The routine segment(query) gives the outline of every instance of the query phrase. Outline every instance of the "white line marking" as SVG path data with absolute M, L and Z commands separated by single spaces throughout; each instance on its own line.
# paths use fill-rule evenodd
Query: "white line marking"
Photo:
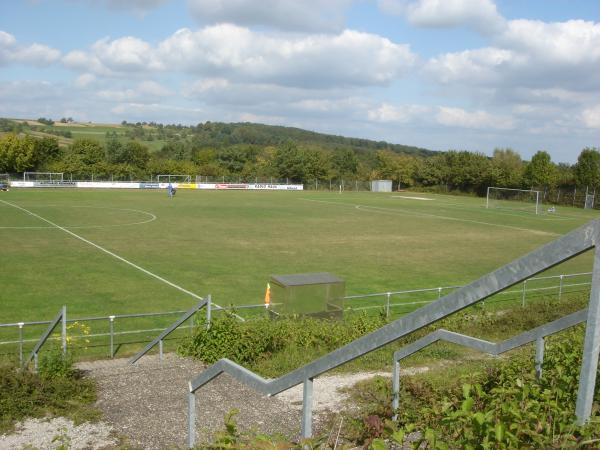
M 93 225 L 71 226 L 64 226 L 64 228 L 71 229 L 89 229 L 112 228 L 117 227 L 139 225 L 149 223 L 157 219 L 156 215 L 145 211 L 133 209 L 125 208 L 97 207 L 95 206 L 62 206 L 60 207 L 73 208 L 81 208 L 104 209 L 135 212 L 150 216 L 150 218 L 146 220 L 138 222 L 134 222 L 111 225 Z M 55 228 L 52 226 L 0 226 L 0 229 L 50 229 Z M 48 207 L 57 206 L 59 205 L 44 205 L 41 207 Z
M 49 220 L 15 204 L 2 200 L 0 200 L 3 203 L 18 209 L 49 224 L 58 229 L 86 243 L 111 256 L 152 277 L 186 294 L 198 300 L 204 300 L 204 298 L 153 273 L 137 265 L 114 253 L 98 245 Z
M 434 218 L 467 223 L 471 223 L 515 230 L 529 232 L 535 234 L 554 236 L 559 236 L 559 234 L 555 233 L 500 224 L 486 222 L 468 219 L 464 219 L 446 216 L 404 210 L 399 208 L 391 209 L 387 208 L 352 204 L 304 198 L 299 198 L 302 200 L 322 203 L 335 204 L 341 206 L 353 206 L 355 209 L 364 211 L 371 209 L 377 212 L 396 215 L 401 214 Z
M 398 198 L 415 200 L 430 201 L 434 200 L 435 199 L 423 197 L 409 196 L 398 195 L 394 195 L 390 197 L 393 198 Z

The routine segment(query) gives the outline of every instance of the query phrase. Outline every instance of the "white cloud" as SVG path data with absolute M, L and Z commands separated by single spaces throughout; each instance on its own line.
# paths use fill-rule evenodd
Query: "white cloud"
M 385 85 L 403 74 L 415 64 L 417 58 L 407 45 L 393 43 L 388 39 L 372 34 L 348 30 L 336 35 L 325 35 L 287 36 L 254 32 L 248 29 L 228 24 L 222 24 L 194 31 L 184 28 L 159 44 L 158 53 L 165 67 L 177 67 L 191 73 L 213 77 L 235 78 L 255 82 L 267 82 L 290 86 L 319 87 L 370 85 Z
M 99 99 L 108 101 L 123 102 L 154 103 L 162 97 L 168 96 L 172 92 L 158 83 L 153 81 L 143 81 L 132 88 L 120 89 L 110 89 L 98 91 L 96 95 Z
M 76 87 L 81 88 L 85 88 L 93 84 L 96 80 L 96 76 L 92 74 L 88 73 L 85 73 L 76 78 L 76 79 L 74 83 Z
M 518 63 L 519 56 L 510 50 L 498 48 L 489 47 L 484 49 L 468 50 L 460 52 L 448 53 L 435 57 L 428 61 L 424 68 L 426 72 L 442 83 L 466 82 L 480 84 L 496 84 L 502 80 L 507 66 L 515 67 Z M 525 59 L 521 63 L 526 64 Z
M 431 111 L 431 108 L 423 105 L 409 105 L 395 106 L 387 103 L 383 103 L 376 108 L 370 109 L 367 113 L 369 120 L 377 122 L 388 123 L 408 123 L 418 118 L 422 118 L 423 115 Z
M 185 28 L 178 31 L 154 47 L 142 40 L 130 36 L 112 40 L 107 38 L 97 41 L 88 52 L 72 51 L 63 58 L 64 64 L 69 68 L 102 75 L 120 76 L 145 75 L 149 72 L 165 71 L 184 72 L 210 79 L 218 78 L 249 83 L 267 83 L 308 88 L 328 88 L 342 86 L 386 85 L 404 74 L 415 65 L 417 58 L 411 51 L 408 45 L 398 44 L 377 35 L 349 30 L 333 35 L 326 34 L 294 35 L 258 32 L 231 24 L 222 24 L 193 31 Z
M 142 16 L 151 10 L 157 8 L 172 0 L 70 0 L 73 2 L 85 3 L 93 5 L 105 7 L 117 11 L 131 11 L 138 15 Z
M 509 130 L 514 128 L 514 122 L 511 117 L 503 115 L 495 115 L 481 110 L 472 112 L 459 108 L 448 107 L 440 106 L 435 117 L 438 123 L 446 126 L 477 129 L 486 129 Z
M 60 57 L 60 51 L 45 45 L 35 43 L 28 45 L 20 45 L 12 34 L 0 30 L 0 65 L 6 65 L 12 63 L 18 63 L 42 67 L 47 66 L 57 61 Z
M 344 19 L 343 13 L 352 0 L 247 0 L 188 0 L 188 5 L 193 16 L 202 23 L 232 23 L 244 26 L 263 26 L 272 27 L 288 31 L 337 31 L 343 29 Z
M 442 83 L 452 83 L 500 87 L 525 87 L 536 89 L 594 90 L 600 88 L 600 78 L 597 73 L 600 62 L 600 24 L 576 20 L 558 23 L 547 23 L 529 20 L 514 20 L 509 22 L 503 32 L 494 37 L 492 46 L 479 49 L 453 53 L 447 53 L 431 59 L 426 66 L 426 72 Z
M 98 41 L 93 45 L 92 50 L 94 54 L 101 64 L 113 71 L 120 72 L 151 70 L 162 69 L 162 64 L 155 58 L 151 45 L 144 41 L 134 37 L 129 36 L 110 41 L 107 37 Z
M 582 111 L 581 118 L 582 121 L 586 127 L 600 130 L 600 105 L 596 105 L 596 106 L 586 109 Z
M 504 27 L 505 19 L 498 13 L 495 3 L 490 0 L 419 0 L 415 1 L 397 0 L 379 0 L 378 4 L 381 10 L 389 14 L 406 16 L 410 23 L 417 26 L 439 28 L 465 26 L 473 28 L 486 34 L 500 30 Z

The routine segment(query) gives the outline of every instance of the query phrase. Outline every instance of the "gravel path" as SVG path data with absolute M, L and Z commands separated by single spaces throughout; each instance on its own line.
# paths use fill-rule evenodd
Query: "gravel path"
M 201 363 L 168 353 L 162 362 L 154 355 L 145 356 L 134 366 L 130 366 L 127 359 L 102 360 L 77 364 L 79 368 L 98 383 L 98 396 L 97 407 L 102 410 L 104 423 L 75 425 L 63 417 L 49 420 L 29 420 L 17 427 L 17 432 L 7 436 L 0 436 L 0 450 L 20 448 L 56 449 L 62 441 L 51 442 L 57 436 L 68 436 L 70 440 L 69 448 L 99 449 L 115 445 L 115 436 L 119 436 L 132 447 L 153 450 L 168 448 L 185 448 L 187 432 L 187 404 L 188 382 L 206 368 Z M 211 442 L 215 432 L 223 429 L 225 415 L 232 409 L 240 410 L 236 420 L 239 430 L 281 434 L 295 440 L 299 433 L 303 386 L 299 385 L 270 398 L 259 394 L 239 383 L 227 375 L 222 375 L 196 392 L 197 442 Z M 338 389 L 351 387 L 358 382 L 376 376 L 390 377 L 387 372 L 366 372 L 366 373 L 327 375 L 316 378 L 313 386 L 314 430 L 318 433 L 320 426 L 319 415 L 345 408 L 347 396 Z M 427 370 L 423 368 L 403 371 L 405 375 Z
M 64 445 L 74 449 L 81 449 L 96 450 L 115 446 L 117 442 L 111 426 L 103 422 L 95 423 L 84 423 L 76 426 L 71 420 L 61 417 L 47 420 L 39 419 L 28 419 L 15 425 L 16 432 L 0 436 L 0 450 L 29 449 L 52 450 Z
M 104 413 L 104 419 L 110 423 L 120 435 L 127 437 L 132 445 L 152 450 L 168 447 L 184 448 L 187 431 L 187 404 L 188 382 L 205 368 L 191 359 L 180 358 L 173 354 L 167 354 L 161 364 L 157 356 L 150 355 L 143 358 L 134 366 L 129 366 L 126 359 L 106 360 L 79 364 L 80 368 L 97 381 L 99 389 L 99 399 L 97 405 Z M 196 393 L 197 437 L 198 442 L 208 442 L 215 432 L 223 429 L 225 416 L 233 407 L 239 410 L 236 421 L 240 430 L 258 430 L 268 433 L 280 433 L 294 438 L 299 432 L 300 416 L 296 410 L 280 400 L 261 395 L 237 382 L 227 375 L 222 375 Z

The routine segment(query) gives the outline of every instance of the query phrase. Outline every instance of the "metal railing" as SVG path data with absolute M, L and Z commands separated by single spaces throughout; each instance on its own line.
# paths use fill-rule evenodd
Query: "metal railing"
M 594 263 L 592 275 L 592 285 L 589 303 L 585 318 L 587 322 L 576 407 L 577 424 L 582 424 L 589 420 L 593 401 L 600 348 L 600 247 L 600 219 L 597 219 L 484 276 L 470 284 L 453 292 L 342 347 L 276 379 L 268 380 L 227 359 L 222 359 L 190 381 L 188 397 L 188 447 L 195 447 L 195 392 L 220 374 L 225 373 L 259 392 L 269 395 L 274 395 L 302 383 L 304 387 L 301 435 L 305 438 L 312 436 L 312 401 L 313 379 L 330 370 L 382 347 L 468 307 L 478 303 L 545 270 L 595 247 Z
M 158 343 L 159 345 L 159 357 L 162 362 L 163 356 L 163 340 L 197 312 L 204 307 L 206 307 L 206 320 L 207 326 L 210 326 L 211 318 L 211 295 L 209 294 L 208 296 L 182 315 L 179 319 L 162 332 L 139 352 L 130 359 L 129 364 L 134 364 Z
M 108 357 L 113 358 L 116 354 L 116 347 L 122 344 L 115 341 L 118 336 L 137 335 L 153 332 L 162 331 L 164 328 L 147 328 L 125 329 L 118 332 L 116 328 L 118 322 L 128 319 L 158 318 L 167 316 L 183 314 L 184 310 L 143 313 L 115 314 L 103 316 L 68 318 L 65 322 L 69 324 L 90 322 L 97 323 L 104 322 L 108 325 L 102 327 L 107 332 L 95 332 L 91 334 L 77 334 L 69 333 L 69 338 L 74 342 L 80 340 L 94 338 L 108 338 Z M 0 324 L 0 330 L 14 328 L 18 334 L 18 338 L 0 341 L 0 346 L 17 346 L 19 361 L 23 362 L 26 344 L 37 342 L 38 338 L 26 338 L 25 333 L 27 329 L 48 325 L 54 321 L 23 321 L 17 322 Z M 230 314 L 239 320 L 247 320 L 251 316 L 242 317 L 236 312 L 255 310 L 265 310 L 265 304 L 231 306 L 225 307 L 211 303 L 211 311 Z M 182 329 L 194 329 L 194 324 L 178 327 Z M 49 340 L 57 339 L 50 335 Z
M 67 348 L 66 329 L 66 306 L 63 306 L 61 310 L 57 315 L 37 342 L 27 360 L 23 364 L 22 355 L 20 362 L 23 367 L 27 366 L 33 358 L 34 362 L 34 369 L 37 370 L 38 366 L 38 356 L 39 352 L 59 323 L 62 325 L 61 330 L 62 351 L 65 356 Z
M 498 343 L 494 343 L 443 329 L 437 330 L 395 352 L 393 356 L 392 391 L 392 407 L 395 412 L 399 407 L 400 375 L 400 361 L 409 356 L 439 341 L 443 341 L 463 346 L 496 356 L 535 341 L 536 345 L 535 366 L 537 379 L 541 378 L 545 344 L 545 337 L 562 331 L 584 322 L 587 317 L 587 308 L 571 314 Z
M 385 308 L 386 317 L 390 317 L 392 308 L 420 305 L 431 303 L 441 298 L 446 292 L 458 289 L 464 286 L 440 286 L 440 287 L 393 291 L 377 293 L 346 296 L 342 299 L 347 300 L 356 301 L 381 298 L 385 301 L 377 305 L 359 306 L 351 306 L 345 305 L 345 309 L 350 309 L 356 311 Z M 590 286 L 592 282 L 588 281 L 575 283 L 566 283 L 565 281 L 571 278 L 592 276 L 592 272 L 583 272 L 581 273 L 561 274 L 557 275 L 537 277 L 533 277 L 523 280 L 520 288 L 511 290 L 505 290 L 496 294 L 497 296 L 512 297 L 519 300 L 522 307 L 526 307 L 526 302 L 527 294 L 535 294 L 551 292 L 555 292 L 559 301 L 561 300 L 564 293 L 570 288 L 586 286 Z M 553 284 L 549 286 L 533 287 L 528 287 L 533 283 L 540 282 L 550 280 L 558 280 L 558 284 Z M 409 301 L 395 302 L 393 297 L 406 296 L 410 296 Z M 415 298 L 423 294 L 433 294 L 433 298 L 419 300 Z M 505 299 L 495 298 L 490 301 L 503 301 Z

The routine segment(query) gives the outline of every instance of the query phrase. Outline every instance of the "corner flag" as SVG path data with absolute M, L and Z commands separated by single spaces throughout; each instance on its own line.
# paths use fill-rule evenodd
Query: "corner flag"
M 271 301 L 271 290 L 270 285 L 271 284 L 267 283 L 267 287 L 266 289 L 264 301 L 265 305 L 265 308 L 269 308 Z

